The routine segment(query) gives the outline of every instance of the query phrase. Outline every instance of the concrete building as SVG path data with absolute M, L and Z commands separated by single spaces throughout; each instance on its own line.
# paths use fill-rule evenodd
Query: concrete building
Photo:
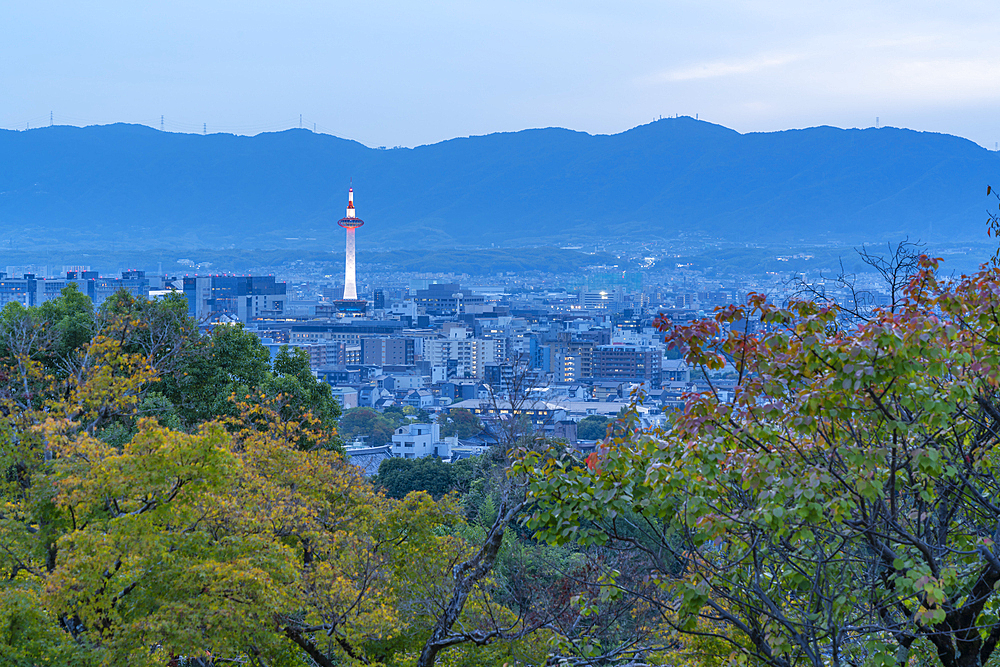
M 358 390 L 352 387 L 331 387 L 334 399 L 340 404 L 342 410 L 345 410 L 358 407 L 358 398 L 359 394 Z
M 662 349 L 657 348 L 625 344 L 596 346 L 592 354 L 592 377 L 596 380 L 614 380 L 647 383 L 652 387 L 659 387 L 661 382 Z
M 360 365 L 362 362 L 362 344 L 348 341 L 325 341 L 316 344 L 324 344 L 326 348 L 326 367 L 331 367 L 351 365 Z
M 443 339 L 429 339 L 424 341 L 424 358 L 433 366 L 443 366 L 449 369 L 449 378 L 483 378 L 486 366 L 501 363 L 505 357 L 505 339 L 445 338 Z
M 431 284 L 425 289 L 418 289 L 413 300 L 415 304 L 427 314 L 436 316 L 457 315 L 465 313 L 482 313 L 487 311 L 484 297 L 469 290 L 462 290 L 458 284 L 451 283 L 447 284 Z
M 188 300 L 188 313 L 198 321 L 203 321 L 225 316 L 234 317 L 243 323 L 259 319 L 282 319 L 287 305 L 286 283 L 277 282 L 273 276 L 241 276 L 220 275 L 216 276 L 205 276 L 183 277 L 183 291 Z
M 392 437 L 392 450 L 394 456 L 406 458 L 418 458 L 431 455 L 445 457 L 447 456 L 446 445 L 441 441 L 439 424 L 408 424 L 397 429 Z
M 363 320 L 347 320 L 337 323 L 295 324 L 289 328 L 289 343 L 307 343 L 321 341 L 351 341 L 360 343 L 362 337 L 377 336 L 391 336 L 401 334 L 404 328 L 404 323 L 395 321 L 380 321 L 376 322 Z
M 416 339 L 399 336 L 392 337 L 380 336 L 378 337 L 366 337 L 361 339 L 361 362 L 365 365 L 414 365 L 416 357 Z
M 8 303 L 13 302 L 19 303 L 26 307 L 35 305 L 36 289 L 34 275 L 29 278 L 0 278 L 0 307 Z
M 117 291 L 124 290 L 137 297 L 149 298 L 149 282 L 143 271 L 124 271 L 121 278 L 101 278 L 96 271 L 81 272 L 71 271 L 63 278 L 44 278 L 31 274 L 25 274 L 20 278 L 0 277 L 0 306 L 9 302 L 15 301 L 25 306 L 36 306 L 61 296 L 63 289 L 72 284 L 83 294 L 89 297 L 96 308 Z

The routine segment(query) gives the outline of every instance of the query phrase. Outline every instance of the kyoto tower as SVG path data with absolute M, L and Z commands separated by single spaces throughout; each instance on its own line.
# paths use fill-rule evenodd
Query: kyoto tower
M 353 199 L 353 186 L 349 191 L 349 200 L 345 217 L 339 220 L 338 224 L 346 230 L 346 248 L 344 293 L 342 299 L 335 301 L 338 311 L 355 315 L 364 314 L 366 307 L 366 301 L 358 299 L 356 281 L 355 242 L 355 230 L 364 224 L 363 220 L 356 217 Z

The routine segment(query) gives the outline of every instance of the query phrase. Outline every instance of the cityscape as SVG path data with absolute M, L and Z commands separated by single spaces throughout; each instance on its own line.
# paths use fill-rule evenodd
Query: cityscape
M 1000 5 L 967 0 L 946 3 L 642 2 L 163 2 L 95 1 L 86 3 L 4 3 L 0 50 L 0 667 L 1000 667 L 1000 39 Z
M 96 308 L 120 289 L 147 300 L 182 293 L 191 316 L 206 333 L 218 326 L 241 326 L 261 339 L 273 359 L 284 345 L 306 352 L 313 375 L 330 386 L 341 409 L 409 409 L 428 423 L 406 426 L 388 442 L 373 443 L 371 434 L 358 433 L 346 445 L 352 460 L 374 475 L 382 458 L 434 456 L 449 461 L 483 453 L 485 445 L 497 443 L 496 424 L 501 416 L 500 401 L 510 405 L 512 391 L 527 392 L 528 402 L 520 408 L 530 414 L 534 432 L 566 441 L 585 454 L 594 451 L 600 437 L 580 438 L 576 425 L 590 416 L 612 421 L 627 407 L 636 407 L 643 428 L 666 426 L 671 412 L 683 410 L 686 395 L 711 390 L 731 398 L 737 383 L 732 366 L 711 372 L 690 366 L 654 323 L 661 316 L 678 325 L 712 316 L 717 309 L 745 302 L 751 292 L 760 292 L 779 302 L 815 293 L 842 304 L 856 302 L 869 311 L 890 305 L 891 287 L 874 269 L 845 278 L 828 271 L 732 274 L 721 280 L 680 263 L 659 272 L 648 271 L 661 257 L 644 257 L 627 269 L 599 264 L 578 275 L 500 273 L 490 276 L 408 274 L 396 272 L 370 274 L 356 264 L 356 232 L 366 223 L 356 216 L 353 186 L 348 193 L 347 213 L 337 224 L 347 232 L 342 275 L 291 283 L 273 275 L 149 275 L 143 270 L 127 270 L 114 277 L 103 277 L 86 266 L 63 267 L 62 276 L 48 277 L 48 267 L 9 267 L 0 278 L 0 306 L 11 301 L 34 307 L 60 296 L 69 285 L 90 298 Z M 485 429 L 466 440 L 440 437 L 437 419 L 453 410 L 466 410 L 480 418 Z M 803 252 L 773 257 L 778 263 L 808 263 L 814 256 Z

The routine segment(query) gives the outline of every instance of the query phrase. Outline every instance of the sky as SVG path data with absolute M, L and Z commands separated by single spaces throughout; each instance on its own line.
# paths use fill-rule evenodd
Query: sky
M 747 133 L 824 125 L 846 127 L 892 126 L 961 135 L 993 150 L 1000 138 L 1000 1 L 890 2 L 843 0 L 694 1 L 480 0 L 402 2 L 395 0 L 237 0 L 86 1 L 4 0 L 0 40 L 0 128 L 22 129 L 54 124 L 144 123 L 174 131 L 256 133 L 301 125 L 374 146 L 414 146 L 464 136 L 553 125 L 593 133 L 614 134 L 662 116 L 689 115 Z

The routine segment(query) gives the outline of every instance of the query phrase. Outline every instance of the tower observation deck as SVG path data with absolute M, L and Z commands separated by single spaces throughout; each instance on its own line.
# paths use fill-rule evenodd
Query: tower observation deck
M 365 314 L 367 302 L 358 298 L 356 280 L 355 239 L 356 229 L 364 225 L 364 221 L 357 217 L 353 199 L 353 188 L 350 188 L 346 216 L 338 221 L 338 225 L 346 230 L 345 278 L 343 298 L 334 302 L 339 312 L 347 314 L 356 315 Z

